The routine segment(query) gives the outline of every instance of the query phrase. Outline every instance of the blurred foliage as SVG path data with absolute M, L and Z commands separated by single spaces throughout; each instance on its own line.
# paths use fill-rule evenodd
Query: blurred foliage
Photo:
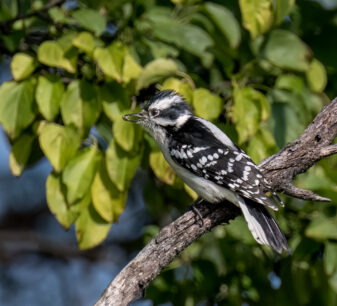
M 152 139 L 138 127 L 121 121 L 122 115 L 139 109 L 136 101 L 145 101 L 157 89 L 174 89 L 183 95 L 198 115 L 214 122 L 245 150 L 257 162 L 274 153 L 298 136 L 324 104 L 337 95 L 337 30 L 337 6 L 327 1 L 291 0 L 243 0 L 237 1 L 157 0 L 94 0 L 63 1 L 31 0 L 0 0 L 0 41 L 1 59 L 11 58 L 12 81 L 3 83 L 0 88 L 0 121 L 12 145 L 9 168 L 18 177 L 25 168 L 46 155 L 54 169 L 45 184 L 49 209 L 66 230 L 74 223 L 80 249 L 90 248 L 104 241 L 112 222 L 116 222 L 124 209 L 128 189 L 139 165 L 149 173 L 143 197 L 154 223 L 145 230 L 145 242 L 172 216 L 184 211 L 195 195 L 169 168 Z M 337 305 L 337 221 L 335 204 L 320 204 L 285 198 L 287 206 L 275 216 L 288 236 L 294 255 L 286 258 L 275 256 L 270 249 L 258 246 L 252 238 L 243 219 L 239 217 L 226 227 L 219 227 L 193 244 L 156 279 L 146 293 L 156 304 L 170 302 L 176 305 L 241 305 Z M 330 157 L 297 178 L 296 184 L 331 198 L 333 203 L 337 202 L 337 157 Z

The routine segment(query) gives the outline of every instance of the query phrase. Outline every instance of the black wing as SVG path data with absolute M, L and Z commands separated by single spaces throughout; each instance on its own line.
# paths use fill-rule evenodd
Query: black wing
M 255 201 L 261 204 L 277 209 L 276 203 L 264 193 L 269 191 L 276 201 L 281 203 L 277 195 L 273 191 L 261 172 L 258 168 L 246 153 L 232 143 L 232 146 L 227 146 L 221 142 L 208 130 L 200 131 L 200 123 L 194 126 L 195 129 L 183 130 L 171 139 L 170 154 L 173 160 L 193 173 L 228 189 L 234 191 L 244 197 Z

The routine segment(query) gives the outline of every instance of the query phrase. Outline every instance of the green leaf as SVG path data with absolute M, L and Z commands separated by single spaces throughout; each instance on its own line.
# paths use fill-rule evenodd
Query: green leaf
M 171 89 L 182 95 L 188 103 L 192 104 L 193 98 L 193 89 L 191 85 L 184 80 L 180 80 L 176 78 L 169 78 L 167 79 L 166 79 L 162 86 L 162 90 L 169 89 Z
M 113 132 L 115 139 L 116 143 L 124 150 L 128 152 L 135 151 L 139 150 L 139 145 L 142 133 L 140 128 L 134 124 L 130 124 L 130 123 L 123 120 L 122 115 L 121 113 L 116 119 L 113 126 Z
M 321 214 L 320 214 L 311 221 L 309 225 L 306 229 L 305 234 L 307 237 L 322 241 L 322 240 L 333 239 L 337 239 L 337 217 L 331 217 L 329 218 Z
M 272 135 L 268 130 L 264 129 L 260 129 L 251 139 L 248 146 L 247 151 L 248 154 L 256 164 L 257 163 L 277 152 L 277 147 L 274 139 Z
M 335 242 L 331 242 L 327 241 L 325 244 L 324 257 L 324 266 L 325 270 L 328 275 L 331 275 L 337 272 L 337 243 Z
M 76 227 L 76 235 L 79 246 L 81 250 L 92 248 L 96 246 L 102 242 L 107 236 L 110 230 L 111 224 L 101 218 L 99 214 L 97 213 L 92 205 L 88 205 L 85 209 L 81 210 L 80 216 L 78 218 L 75 223 Z
M 6 82 L 1 85 L 0 90 L 0 122 L 5 130 L 9 136 L 13 139 L 20 135 L 21 131 L 30 125 L 33 121 L 36 115 L 36 108 L 34 102 L 34 86 L 32 81 L 27 80 L 20 83 L 12 82 Z
M 275 88 L 288 90 L 294 92 L 298 93 L 302 93 L 303 92 L 305 88 L 305 84 L 303 78 L 293 74 L 281 74 L 276 80 L 275 84 Z
M 309 69 L 306 73 L 306 77 L 309 85 L 312 91 L 314 92 L 321 93 L 325 89 L 327 82 L 327 74 L 324 66 L 321 62 L 316 59 L 312 59 L 314 60 L 310 63 Z
M 80 145 L 80 137 L 76 129 L 72 126 L 64 126 L 53 123 L 44 123 L 39 129 L 39 141 L 41 149 L 49 160 L 56 172 L 62 171 L 66 165 L 76 153 Z
M 72 15 L 78 23 L 86 29 L 87 29 L 93 32 L 98 36 L 102 34 L 106 27 L 106 17 L 102 15 L 97 11 L 92 9 L 80 9 L 76 11 L 75 10 Z
M 20 137 L 16 139 L 12 145 L 12 149 L 9 157 L 9 161 L 10 169 L 13 175 L 18 176 L 20 176 L 26 165 L 28 161 L 30 154 L 31 154 L 32 146 L 35 136 L 27 133 L 23 133 Z
M 153 32 L 154 36 L 165 42 L 174 44 L 178 47 L 192 54 L 201 58 L 204 65 L 208 67 L 211 65 L 213 57 L 211 53 L 207 51 L 214 44 L 212 39 L 207 32 L 198 26 L 191 24 L 180 23 L 180 20 L 173 19 L 169 11 L 161 8 L 156 8 L 151 10 L 146 14 L 146 18 L 150 21 L 150 28 Z
M 260 122 L 267 119 L 269 115 L 270 111 L 269 104 L 267 100 L 264 95 L 260 92 L 250 87 L 245 88 L 241 89 L 236 88 L 234 91 L 233 119 L 239 138 L 239 142 L 240 144 L 246 141 L 258 131 Z
M 124 210 L 126 202 L 127 191 L 123 192 L 119 192 L 115 185 L 111 181 L 107 172 L 105 159 L 102 159 L 99 171 L 97 172 L 91 188 L 92 195 L 93 205 L 95 209 L 103 219 L 109 222 L 117 222 L 120 215 Z
M 42 63 L 48 66 L 55 67 L 60 67 L 66 70 L 71 73 L 75 73 L 76 69 L 77 55 L 76 50 L 65 51 L 59 43 L 54 41 L 44 41 L 40 46 L 38 50 L 38 60 Z
M 167 59 L 156 59 L 145 66 L 138 78 L 136 87 L 138 91 L 143 88 L 147 87 L 151 84 L 157 82 L 162 79 L 176 74 L 178 70 L 178 69 L 174 61 Z
M 223 102 L 221 98 L 216 95 L 212 94 L 211 92 L 206 89 L 202 88 L 198 89 L 193 92 L 193 105 L 195 110 L 195 114 L 198 116 L 205 118 L 207 120 L 214 120 L 218 118 L 221 113 L 223 109 Z
M 72 42 L 74 46 L 82 50 L 88 54 L 89 55 L 91 55 L 93 52 L 95 47 L 95 43 L 94 38 L 91 33 L 87 32 L 80 32 Z
M 129 83 L 131 80 L 136 79 L 137 79 L 142 70 L 142 68 L 135 60 L 131 55 L 127 53 L 124 58 L 123 68 L 122 75 L 122 81 L 125 83 Z
M 176 176 L 174 171 L 173 170 L 169 165 L 165 159 L 161 151 L 157 150 L 153 150 L 150 154 L 149 160 L 151 168 L 158 179 L 159 179 L 163 182 L 169 185 L 173 185 L 175 181 Z
M 264 54 L 266 58 L 274 65 L 281 68 L 286 69 L 297 71 L 307 71 L 309 68 L 309 62 L 312 56 L 311 51 L 295 34 L 285 30 L 278 29 L 272 31 L 269 36 L 266 43 L 264 50 Z
M 66 125 L 73 124 L 85 133 L 94 125 L 100 114 L 101 110 L 101 100 L 99 99 L 99 95 L 96 89 L 93 85 L 88 82 L 84 80 L 80 81 L 76 80 L 68 85 L 67 89 L 63 95 L 61 102 L 61 112 L 63 120 Z
M 47 76 L 39 75 L 37 85 L 35 96 L 39 111 L 44 117 L 46 120 L 53 121 L 59 112 L 59 106 L 64 90 L 64 86 L 59 76 L 53 75 L 45 75 Z
M 112 78 L 118 82 L 122 82 L 123 66 L 124 57 L 127 53 L 126 47 L 122 45 L 119 41 L 116 41 L 106 48 L 96 48 L 94 52 L 94 58 L 105 75 Z
M 254 39 L 264 33 L 268 31 L 272 23 L 272 0 L 239 0 L 239 3 L 242 16 L 243 24 L 244 28 L 248 30 L 253 40 Z
M 205 10 L 220 30 L 221 32 L 228 41 L 231 48 L 237 48 L 241 40 L 241 36 L 240 27 L 236 19 L 233 15 L 232 12 L 225 7 L 216 3 L 206 2 L 204 6 Z
M 91 186 L 100 160 L 101 156 L 99 152 L 95 146 L 91 146 L 78 153 L 67 165 L 64 170 L 62 176 L 62 182 L 66 185 L 67 189 L 67 201 L 71 204 L 78 200 L 82 198 Z
M 61 175 L 56 173 L 52 172 L 48 177 L 46 184 L 46 194 L 48 206 L 50 210 L 55 216 L 59 222 L 65 229 L 69 229 L 71 225 L 77 218 L 79 214 L 75 209 L 74 211 L 74 206 L 70 206 L 66 201 L 61 180 Z
M 23 53 L 16 53 L 13 57 L 11 63 L 11 70 L 13 77 L 16 81 L 19 81 L 24 79 L 31 75 L 31 73 L 35 70 L 36 66 L 35 59 L 31 56 L 27 54 Z
M 102 101 L 104 113 L 113 121 L 120 117 L 122 113 L 130 108 L 131 100 L 127 90 L 117 83 L 113 82 L 114 83 L 105 83 L 100 89 L 100 94 Z
M 275 17 L 275 24 L 280 24 L 288 14 L 289 14 L 295 3 L 295 0 L 276 0 Z
M 132 155 L 126 152 L 119 148 L 117 144 L 113 141 L 111 141 L 108 148 L 106 152 L 106 163 L 109 176 L 112 181 L 121 193 L 127 190 L 138 166 L 140 162 L 142 154 Z

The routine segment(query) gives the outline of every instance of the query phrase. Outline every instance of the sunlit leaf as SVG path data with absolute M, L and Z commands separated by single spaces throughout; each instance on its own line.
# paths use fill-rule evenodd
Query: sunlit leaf
M 113 132 L 115 139 L 115 140 L 122 149 L 128 152 L 139 149 L 139 143 L 141 135 L 142 134 L 140 128 L 134 124 L 130 124 L 130 123 L 123 120 L 122 118 L 122 114 L 120 114 L 116 119 L 113 126 Z
M 81 130 L 87 132 L 97 120 L 99 115 L 101 111 L 101 103 L 97 89 L 90 83 L 86 81 L 82 80 L 76 80 L 68 85 L 67 89 L 63 95 L 60 106 L 61 106 L 61 112 L 63 120 L 66 125 L 73 124 Z
M 124 57 L 127 53 L 127 50 L 125 46 L 123 46 L 118 40 L 106 48 L 96 48 L 94 52 L 94 57 L 100 67 L 104 73 L 106 75 L 110 77 L 119 82 L 122 82 L 123 66 Z
M 97 11 L 92 9 L 80 9 L 76 11 L 72 13 L 72 15 L 80 25 L 89 30 L 93 32 L 98 36 L 102 34 L 106 27 L 106 17 L 102 15 Z
M 111 224 L 103 219 L 95 210 L 92 204 L 88 205 L 88 206 L 81 210 L 80 214 L 75 224 L 76 228 L 76 235 L 79 247 L 82 250 L 92 248 L 101 243 L 107 236 L 110 230 Z
M 122 75 L 122 81 L 125 83 L 129 83 L 131 80 L 136 79 L 137 79 L 142 70 L 142 68 L 135 60 L 130 54 L 126 54 L 124 58 L 123 68 Z
M 78 153 L 67 165 L 64 170 L 62 174 L 62 180 L 67 188 L 67 201 L 71 204 L 80 199 L 85 195 L 90 187 L 93 181 L 101 156 L 96 147 L 97 146 L 91 146 Z
M 39 140 L 40 146 L 46 156 L 49 160 L 56 172 L 60 172 L 66 165 L 70 159 L 74 156 L 78 149 L 80 145 L 80 136 L 77 131 L 73 126 L 63 126 L 53 123 L 44 123 L 39 130 Z
M 302 42 L 300 38 L 293 33 L 285 30 L 278 29 L 271 32 L 265 46 L 264 50 L 264 54 L 266 58 L 274 65 L 281 68 L 286 69 L 298 71 L 305 71 L 309 69 L 309 62 L 312 56 L 310 49 Z
M 276 0 L 275 17 L 275 23 L 278 24 L 282 23 L 282 22 L 287 15 L 289 14 L 295 3 L 295 0 Z
M 321 62 L 316 59 L 314 59 L 310 64 L 309 69 L 306 73 L 307 80 L 312 91 L 319 93 L 323 91 L 326 86 L 327 82 L 327 73 L 324 66 Z
M 165 183 L 169 185 L 173 185 L 176 176 L 174 171 L 173 170 L 169 165 L 165 159 L 161 151 L 157 150 L 150 152 L 150 160 L 149 158 L 150 165 L 157 178 L 158 178 Z
M 109 176 L 112 181 L 121 193 L 127 190 L 130 184 L 131 179 L 132 179 L 139 164 L 141 159 L 141 153 L 134 156 L 126 152 L 119 148 L 117 144 L 113 141 L 111 141 L 108 148 L 106 152 L 106 163 Z
M 205 10 L 206 11 L 228 41 L 231 48 L 235 48 L 239 45 L 241 38 L 240 26 L 230 10 L 223 6 L 215 3 L 210 2 L 206 2 L 204 6 Z
M 120 215 L 124 210 L 126 202 L 127 191 L 123 192 L 119 192 L 115 185 L 111 181 L 107 172 L 105 159 L 102 159 L 99 171 L 97 171 L 96 175 L 91 188 L 93 205 L 95 209 L 103 219 L 109 222 L 117 222 Z
M 78 34 L 78 35 L 72 42 L 74 46 L 82 50 L 88 54 L 89 55 L 91 55 L 93 52 L 95 45 L 94 38 L 91 33 L 87 32 L 82 32 Z
M 148 87 L 149 85 L 158 81 L 164 78 L 164 77 L 168 77 L 176 74 L 178 70 L 178 69 L 174 61 L 167 59 L 158 59 L 153 61 L 146 65 L 140 74 L 138 79 L 137 82 L 137 90 Z
M 20 83 L 12 82 L 6 82 L 1 85 L 0 90 L 0 122 L 5 130 L 12 139 L 16 138 L 20 134 L 22 130 L 29 126 L 33 121 L 36 115 L 36 108 L 34 102 L 34 86 L 32 81 L 27 80 Z
M 233 120 L 236 125 L 235 126 L 239 136 L 239 143 L 243 143 L 256 133 L 259 127 L 260 121 L 265 119 L 269 116 L 270 110 L 269 104 L 264 95 L 258 91 L 250 87 L 239 89 L 238 88 L 234 90 Z
M 120 117 L 122 113 L 130 108 L 131 100 L 127 90 L 116 82 L 111 83 L 107 83 L 100 88 L 100 96 L 101 96 L 104 113 L 113 121 Z
M 222 99 L 218 96 L 213 94 L 209 91 L 208 90 L 203 88 L 199 88 L 193 92 L 193 104 L 195 111 L 195 115 L 199 116 L 208 120 L 214 120 L 219 117 L 223 109 L 223 103 Z
M 59 106 L 64 90 L 64 86 L 61 80 L 58 76 L 54 75 L 45 75 L 47 76 L 39 75 L 35 95 L 35 96 L 39 111 L 47 120 L 52 121 L 58 115 L 59 111 Z
M 28 161 L 29 157 L 31 153 L 33 141 L 35 137 L 36 136 L 26 133 L 24 133 L 18 138 L 14 141 L 9 158 L 9 163 L 10 169 L 13 175 L 18 176 L 20 176 L 26 165 Z
M 62 185 L 61 179 L 61 175 L 56 173 L 52 172 L 48 177 L 46 184 L 46 194 L 48 206 L 50 210 L 55 216 L 59 222 L 65 229 L 69 229 L 69 228 L 79 215 L 77 211 L 73 211 L 72 207 L 67 203 Z
M 185 99 L 188 102 L 192 104 L 193 98 L 193 89 L 191 85 L 184 80 L 180 80 L 176 78 L 170 78 L 166 79 L 162 86 L 162 90 L 169 89 L 171 89 L 182 95 Z
M 29 55 L 24 53 L 16 53 L 13 57 L 11 63 L 11 71 L 13 76 L 16 81 L 19 81 L 24 79 L 31 75 L 31 74 L 35 69 L 36 65 L 35 60 L 32 56 Z
M 252 38 L 253 39 L 266 32 L 270 27 L 272 23 L 272 0 L 240 0 L 239 3 L 243 21 L 243 26 L 249 31 Z

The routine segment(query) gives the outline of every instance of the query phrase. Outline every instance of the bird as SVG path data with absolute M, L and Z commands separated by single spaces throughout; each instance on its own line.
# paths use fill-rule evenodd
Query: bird
M 278 253 L 282 254 L 284 250 L 290 253 L 286 238 L 275 220 L 271 215 L 267 208 L 277 210 L 279 205 L 283 206 L 282 202 L 267 180 L 252 159 L 229 138 L 224 132 L 211 122 L 194 115 L 191 107 L 181 95 L 172 90 L 164 90 L 156 93 L 150 98 L 140 112 L 124 115 L 123 119 L 130 122 L 134 122 L 142 126 L 154 139 L 161 150 L 166 160 L 171 167 L 184 182 L 198 194 L 199 198 L 210 203 L 218 203 L 227 200 L 240 208 L 251 232 L 256 241 L 260 244 L 269 246 Z

